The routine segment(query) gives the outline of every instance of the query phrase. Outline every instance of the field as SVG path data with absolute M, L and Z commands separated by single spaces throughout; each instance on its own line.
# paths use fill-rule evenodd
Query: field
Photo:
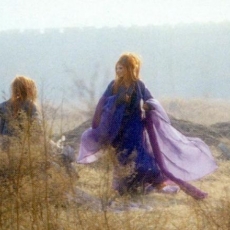
M 141 195 L 118 197 L 111 188 L 111 183 L 113 167 L 111 151 L 107 150 L 105 156 L 99 161 L 89 165 L 83 165 L 73 164 L 75 171 L 68 171 L 60 158 L 54 154 L 48 143 L 49 136 L 57 136 L 61 133 L 68 133 L 76 126 L 80 125 L 84 120 L 72 110 L 68 111 L 68 115 L 56 112 L 56 116 L 44 115 L 44 133 L 42 142 L 33 141 L 25 136 L 23 144 L 15 144 L 7 151 L 1 153 L 0 170 L 0 192 L 1 196 L 0 205 L 0 229 L 24 229 L 87 230 L 120 230 L 156 230 L 203 230 L 230 229 L 230 162 L 219 147 L 220 143 L 230 150 L 230 128 L 229 135 L 213 136 L 211 127 L 218 122 L 230 124 L 230 101 L 205 99 L 196 99 L 186 100 L 161 98 L 161 102 L 168 113 L 175 119 L 192 122 L 188 124 L 196 124 L 201 125 L 201 129 L 193 131 L 199 136 L 203 136 L 199 132 L 206 127 L 216 142 L 208 142 L 219 167 L 214 173 L 192 184 L 209 193 L 208 199 L 200 201 L 195 200 L 181 191 L 173 195 L 154 192 L 147 195 Z M 74 140 L 79 142 L 79 136 L 83 130 L 76 128 L 79 132 Z M 84 128 L 90 124 L 86 122 Z

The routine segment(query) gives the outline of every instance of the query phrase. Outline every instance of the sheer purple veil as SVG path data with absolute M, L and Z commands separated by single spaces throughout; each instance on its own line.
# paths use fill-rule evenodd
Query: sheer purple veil
M 192 137 L 186 137 L 172 126 L 166 112 L 159 102 L 151 96 L 151 94 L 145 86 L 143 82 L 139 81 L 137 82 L 138 96 L 151 105 L 154 110 L 146 111 L 145 118 L 145 128 L 144 135 L 146 135 L 147 144 L 146 148 L 150 149 L 151 154 L 155 159 L 163 174 L 169 179 L 179 185 L 182 190 L 196 199 L 201 199 L 206 198 L 207 194 L 187 182 L 199 179 L 213 172 L 217 167 L 215 161 L 209 148 L 201 139 Z M 125 107 L 121 105 L 115 108 L 116 96 L 112 95 L 112 82 L 111 82 L 97 105 L 93 119 L 92 126 L 82 134 L 79 152 L 77 160 L 78 163 L 90 163 L 96 160 L 103 154 L 101 150 L 105 143 L 110 143 L 116 135 L 120 126 Z
M 146 112 L 146 129 L 148 133 L 150 142 L 156 161 L 164 175 L 168 178 L 173 181 L 180 186 L 183 191 L 197 199 L 201 199 L 206 197 L 207 193 L 203 192 L 190 184 L 186 182 L 198 179 L 213 172 L 217 167 L 215 161 L 209 148 L 201 139 L 197 138 L 187 137 L 171 126 L 170 121 L 166 113 L 160 103 L 155 99 L 151 99 L 147 101 L 156 109 Z

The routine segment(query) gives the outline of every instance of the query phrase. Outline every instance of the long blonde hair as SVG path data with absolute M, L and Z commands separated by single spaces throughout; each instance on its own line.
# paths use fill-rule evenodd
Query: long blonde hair
M 125 53 L 121 55 L 116 64 L 115 67 L 116 68 L 119 64 L 126 68 L 127 72 L 127 74 L 126 78 L 119 78 L 116 74 L 114 85 L 114 92 L 116 93 L 120 85 L 130 85 L 134 82 L 140 79 L 140 74 L 139 76 L 140 71 L 141 61 L 139 56 L 133 53 Z
M 35 103 L 37 99 L 37 88 L 35 82 L 31 78 L 23 76 L 16 76 L 11 84 L 11 99 L 10 97 L 11 104 L 13 111 L 14 116 L 16 116 L 21 107 L 22 103 L 28 101 L 32 103 Z

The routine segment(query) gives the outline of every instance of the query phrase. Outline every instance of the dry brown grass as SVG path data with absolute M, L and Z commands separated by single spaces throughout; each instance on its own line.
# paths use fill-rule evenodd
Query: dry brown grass
M 127 196 L 115 198 L 115 208 L 106 208 L 107 202 L 116 195 L 111 188 L 112 168 L 111 158 L 107 154 L 101 161 L 88 165 L 76 165 L 80 178 L 73 177 L 67 174 L 64 168 L 49 153 L 49 147 L 44 144 L 22 145 L 12 147 L 10 152 L 1 152 L 0 171 L 0 229 L 30 229 L 81 230 L 102 230 L 106 229 L 113 230 L 158 230 L 205 230 L 230 229 L 230 162 L 222 159 L 217 148 L 211 147 L 219 167 L 217 171 L 193 184 L 209 193 L 209 197 L 203 201 L 197 201 L 181 192 L 175 195 L 169 195 L 157 193 L 153 193 L 143 196 Z M 201 100 L 165 100 L 161 102 L 169 113 L 178 118 L 208 125 L 218 122 L 230 121 L 230 106 L 229 102 Z M 89 199 L 78 198 L 75 192 L 76 187 L 89 195 Z M 63 115 L 62 124 L 70 123 L 71 115 L 69 114 L 66 121 Z M 224 140 L 227 144 L 230 140 Z
M 209 193 L 209 197 L 203 201 L 197 201 L 181 192 L 175 195 L 157 193 L 153 193 L 148 195 L 136 197 L 127 197 L 119 198 L 115 201 L 120 204 L 121 212 L 108 211 L 107 222 L 108 220 L 109 229 L 168 229 L 184 229 L 188 230 L 193 229 L 229 229 L 230 225 L 229 216 L 229 211 L 230 201 L 229 203 L 230 180 L 229 176 L 230 170 L 230 163 L 226 161 L 218 160 L 219 169 L 214 173 L 206 177 L 199 181 L 193 182 L 194 185 Z M 97 167 L 89 166 L 80 166 L 80 179 L 78 182 L 81 187 L 90 193 L 100 197 L 102 180 L 108 180 L 108 178 L 104 178 L 105 172 L 102 168 L 98 169 Z M 132 203 L 138 205 L 138 209 L 132 209 L 126 208 L 125 204 L 129 204 Z M 93 229 L 93 224 L 88 223 L 89 226 Z M 118 221 L 113 222 L 117 217 L 120 220 Z M 104 230 L 108 228 L 100 228 Z M 112 196 L 112 191 L 109 195 Z M 103 193 L 107 196 L 109 194 Z
M 178 98 L 171 99 L 165 98 L 163 98 L 160 100 L 164 107 L 167 112 L 175 117 L 175 118 L 180 119 L 186 120 L 197 123 L 205 125 L 210 125 L 219 122 L 230 122 L 230 101 L 228 100 L 220 99 L 216 100 L 212 99 L 206 99 L 202 98 L 190 99 L 187 100 Z

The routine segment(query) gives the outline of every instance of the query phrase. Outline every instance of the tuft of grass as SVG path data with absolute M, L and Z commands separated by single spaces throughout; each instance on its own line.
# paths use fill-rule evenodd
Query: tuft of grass
M 49 144 L 49 136 L 57 122 L 63 119 L 62 124 L 56 127 L 58 131 L 63 130 L 61 126 L 69 121 L 71 114 L 62 117 L 52 114 L 43 116 L 43 131 L 38 142 L 38 136 L 29 136 L 28 133 L 23 134 L 23 138 L 19 140 L 11 139 L 10 148 L 0 151 L 0 229 L 17 229 L 82 230 L 99 230 L 103 229 L 114 230 L 120 229 L 129 230 L 151 229 L 168 230 L 209 230 L 230 229 L 230 177 L 230 162 L 221 158 L 217 149 L 212 145 L 212 150 L 219 166 L 217 171 L 198 181 L 192 183 L 210 194 L 206 200 L 197 201 L 182 192 L 173 195 L 158 193 L 151 193 L 147 195 L 126 195 L 121 197 L 116 194 L 111 187 L 112 181 L 114 162 L 112 149 L 108 149 L 102 159 L 89 165 L 74 165 L 80 177 L 68 173 L 59 156 L 53 154 Z M 180 119 L 185 119 L 204 124 L 211 124 L 222 121 L 225 116 L 225 121 L 229 121 L 229 115 L 224 115 L 230 106 L 226 104 L 216 103 L 212 105 L 210 101 L 177 101 L 180 111 L 169 109 L 170 100 L 163 101 L 167 110 Z M 229 140 L 225 139 L 225 143 L 229 144 Z M 211 106 L 218 107 L 212 110 Z

